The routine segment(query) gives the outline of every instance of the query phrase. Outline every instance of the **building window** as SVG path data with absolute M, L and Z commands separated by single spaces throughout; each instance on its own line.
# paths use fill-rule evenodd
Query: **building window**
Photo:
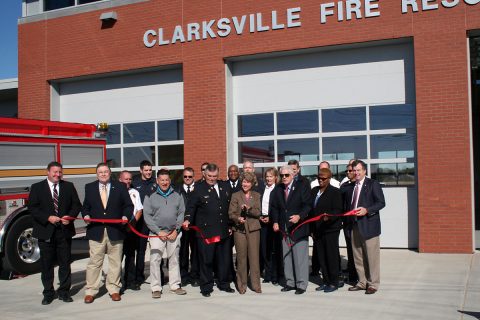
M 144 160 L 149 160 L 153 165 L 155 170 L 162 168 L 167 168 L 172 171 L 172 179 L 180 177 L 184 166 L 183 119 L 171 119 L 173 120 L 150 121 L 130 123 L 113 124 L 109 126 L 109 130 L 107 136 L 107 160 L 114 172 L 118 172 L 122 170 L 138 171 L 140 162 Z
M 95 2 L 102 1 L 103 0 L 44 0 L 44 11 L 49 11 L 59 9 L 81 5 Z
M 415 175 L 416 159 L 415 106 L 410 104 L 397 105 L 319 108 L 311 110 L 237 115 L 236 140 L 238 147 L 235 155 L 239 165 L 247 159 L 257 163 L 258 172 L 263 172 L 266 167 L 278 167 L 293 159 L 300 161 L 303 175 L 315 180 L 317 174 L 319 161 L 329 160 L 334 177 L 339 180 L 344 179 L 346 165 L 350 159 L 363 159 L 367 164 L 369 174 L 387 186 L 409 186 L 415 184 Z

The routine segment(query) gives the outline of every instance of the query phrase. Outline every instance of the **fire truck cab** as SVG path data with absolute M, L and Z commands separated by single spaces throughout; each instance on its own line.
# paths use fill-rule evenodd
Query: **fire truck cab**
M 40 254 L 37 240 L 32 235 L 32 219 L 28 210 L 28 196 L 31 185 L 46 178 L 46 167 L 49 162 L 54 161 L 62 162 L 63 168 L 63 178 L 74 183 L 81 200 L 83 199 L 85 184 L 95 180 L 95 166 L 106 159 L 106 143 L 96 125 L 37 120 L 0 118 L 0 257 L 1 261 L 0 270 L 22 274 L 30 274 L 40 271 Z M 84 224 L 76 224 L 77 230 L 82 228 Z

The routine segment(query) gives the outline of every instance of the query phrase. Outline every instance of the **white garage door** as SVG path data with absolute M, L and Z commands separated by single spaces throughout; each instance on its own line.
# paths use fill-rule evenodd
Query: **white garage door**
M 229 127 L 231 145 L 229 152 L 229 163 L 241 163 L 247 159 L 257 162 L 256 167 L 279 166 L 292 159 L 300 160 L 304 176 L 315 177 L 318 163 L 323 160 L 329 161 L 337 178 L 345 177 L 345 166 L 350 158 L 360 158 L 367 162 L 370 175 L 383 183 L 387 206 L 382 212 L 382 233 L 381 242 L 383 247 L 413 248 L 418 246 L 418 220 L 416 173 L 415 91 L 413 46 L 408 43 L 383 44 L 353 48 L 338 48 L 305 54 L 291 54 L 279 57 L 258 58 L 230 63 L 227 75 Z

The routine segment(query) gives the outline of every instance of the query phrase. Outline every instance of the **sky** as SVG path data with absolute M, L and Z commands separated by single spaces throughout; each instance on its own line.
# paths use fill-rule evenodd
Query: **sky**
M 0 79 L 18 78 L 18 65 L 17 34 L 18 36 L 17 27 L 17 21 L 21 16 L 22 0 L 0 0 Z

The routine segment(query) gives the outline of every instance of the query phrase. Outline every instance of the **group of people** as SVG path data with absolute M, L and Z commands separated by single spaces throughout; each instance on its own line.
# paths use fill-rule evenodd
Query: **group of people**
M 347 167 L 347 177 L 340 183 L 333 178 L 327 161 L 320 163 L 317 179 L 311 183 L 301 175 L 298 161 L 292 160 L 278 170 L 274 168 L 266 169 L 262 179 L 257 179 L 253 161 L 244 162 L 242 171 L 234 164 L 228 168 L 228 180 L 219 180 L 220 168 L 213 163 L 202 163 L 201 177 L 196 181 L 194 169 L 190 167 L 183 169 L 183 184 L 173 186 L 168 169 L 160 169 L 154 179 L 151 162 L 145 160 L 140 163 L 140 175 L 134 179 L 129 171 L 122 171 L 116 182 L 106 162 L 98 164 L 96 170 L 97 180 L 85 185 L 85 198 L 82 205 L 73 184 L 62 179 L 63 169 L 59 162 L 51 162 L 47 167 L 47 179 L 32 185 L 28 205 L 34 220 L 33 234 L 39 241 L 43 288 L 42 304 L 49 305 L 57 297 L 66 302 L 74 301 L 70 295 L 71 277 L 70 262 L 71 240 L 74 234 L 73 221 L 80 212 L 87 225 L 90 255 L 86 270 L 85 303 L 93 303 L 101 286 L 103 264 L 106 254 L 108 259 L 105 286 L 112 300 L 119 301 L 124 290 L 139 290 L 145 279 L 145 250 L 150 242 L 150 286 L 153 299 L 161 298 L 164 283 L 163 262 L 168 263 L 168 283 L 171 293 L 185 295 L 185 286 L 199 287 L 204 298 L 211 296 L 214 286 L 223 292 L 234 293 L 232 281 L 240 294 L 245 294 L 249 288 L 256 293 L 262 293 L 262 283 L 283 284 L 282 292 L 293 291 L 297 294 L 304 294 L 309 282 L 308 238 L 313 237 L 312 273 L 321 272 L 323 281 L 316 291 L 332 292 L 343 286 L 339 248 L 339 233 L 343 229 L 347 245 L 350 291 L 363 291 L 367 294 L 374 294 L 379 288 L 380 219 L 379 212 L 386 204 L 380 184 L 366 176 L 366 164 L 360 160 L 351 160 Z M 55 260 L 59 263 L 59 286 L 56 293 L 53 286 Z M 237 254 L 234 262 L 233 246 Z M 348 217 L 341 215 L 350 210 Z M 316 220 L 305 224 L 307 219 Z

